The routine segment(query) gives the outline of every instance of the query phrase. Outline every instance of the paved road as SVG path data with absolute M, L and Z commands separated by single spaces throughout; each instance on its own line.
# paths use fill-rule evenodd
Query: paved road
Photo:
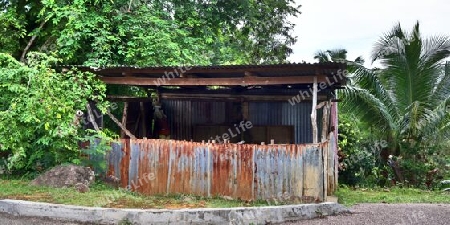
M 286 225 L 358 225 L 362 224 L 373 225 L 419 225 L 423 224 L 432 225 L 445 225 L 450 224 L 450 205 L 440 204 L 360 204 L 352 207 L 351 209 L 352 213 L 350 214 L 326 217 L 319 219 L 310 220 L 291 223 L 286 223 Z M 33 218 L 15 217 L 0 213 L 0 225 L 77 225 L 86 225 L 88 224 L 70 222 L 52 221 L 47 219 Z
M 373 204 L 361 204 L 351 207 L 352 214 L 350 214 L 326 217 L 321 219 L 317 219 L 286 224 L 291 225 L 358 225 L 362 224 L 375 225 L 420 225 L 424 224 L 429 225 L 446 225 L 450 224 L 450 204 Z

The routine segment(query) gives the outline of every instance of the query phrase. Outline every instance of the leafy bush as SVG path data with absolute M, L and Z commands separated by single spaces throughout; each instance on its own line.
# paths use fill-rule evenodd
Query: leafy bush
M 39 53 L 28 53 L 27 64 L 20 63 L 8 54 L 0 53 L 0 151 L 9 151 L 13 154 L 8 158 L 8 168 L 13 170 L 28 171 L 40 171 L 60 163 L 76 161 L 79 157 L 78 139 L 85 134 L 80 130 L 80 124 L 76 116 L 77 110 L 84 110 L 89 100 L 103 102 L 106 86 L 91 73 L 85 73 L 74 70 L 58 72 L 51 68 L 59 61 L 55 58 Z M 100 109 L 105 109 L 107 105 L 99 105 Z
M 96 176 L 103 177 L 106 175 L 107 168 L 106 157 L 107 153 L 111 150 L 111 142 L 114 140 L 108 135 L 108 131 L 104 132 L 105 131 L 97 132 L 92 130 L 88 130 L 88 135 L 87 135 L 79 140 L 89 145 L 88 147 L 81 150 L 85 156 L 75 163 L 81 164 L 85 166 L 91 167 L 95 172 Z M 115 137 L 116 139 L 119 137 Z
M 436 145 L 431 147 L 426 147 L 422 146 L 417 148 L 413 150 L 409 149 L 407 150 L 410 151 L 415 152 L 415 154 L 406 155 L 398 160 L 402 171 L 402 175 L 404 176 L 404 185 L 409 186 L 432 189 L 438 187 L 441 180 L 449 176 L 450 157 L 446 151 L 448 147 L 440 145 Z
M 383 162 L 380 156 L 381 151 L 387 146 L 387 142 L 380 140 L 372 140 L 374 139 L 369 133 L 364 131 L 364 124 L 360 123 L 357 119 L 347 114 L 339 114 L 339 148 L 340 154 L 339 179 L 339 183 L 354 186 L 367 186 L 371 187 L 380 185 L 383 186 L 387 184 L 388 170 L 386 163 Z

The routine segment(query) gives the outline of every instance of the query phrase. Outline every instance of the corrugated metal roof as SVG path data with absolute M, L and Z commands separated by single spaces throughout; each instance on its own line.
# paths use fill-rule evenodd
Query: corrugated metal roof
M 323 63 L 295 63 L 273 64 L 263 64 L 259 65 L 255 64 L 251 65 L 211 65 L 207 66 L 197 65 L 188 65 L 166 66 L 147 66 L 125 65 L 101 65 L 97 66 L 77 65 L 58 65 L 58 67 L 73 67 L 91 69 L 100 69 L 98 70 L 107 69 L 136 69 L 157 70 L 161 70 L 172 69 L 182 67 L 189 67 L 192 69 L 204 69 L 208 70 L 227 69 L 240 69 L 263 68 L 278 68 L 283 67 L 281 68 L 300 67 L 311 66 L 318 67 L 316 66 L 323 67 L 334 67 L 345 68 L 347 64 L 343 63 L 327 62 Z
M 179 77 L 183 74 L 191 74 L 197 77 L 203 77 L 207 78 L 212 77 L 245 77 L 247 72 L 259 77 L 272 77 L 303 76 L 322 75 L 331 76 L 337 73 L 338 70 L 344 70 L 347 64 L 339 63 L 293 63 L 291 64 L 252 65 L 227 65 L 205 66 L 187 66 L 183 65 L 179 66 L 163 66 L 145 67 L 118 65 L 98 66 L 98 67 L 78 65 L 61 65 L 60 68 L 69 67 L 75 67 L 81 70 L 93 72 L 102 76 L 109 77 L 121 77 L 125 76 L 142 77 L 148 77 L 159 78 L 165 75 L 167 77 L 169 73 L 173 77 Z

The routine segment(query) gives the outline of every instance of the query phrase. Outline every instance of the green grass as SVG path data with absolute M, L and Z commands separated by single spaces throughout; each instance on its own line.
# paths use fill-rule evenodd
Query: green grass
M 105 185 L 101 183 L 96 183 L 92 185 L 89 192 L 85 193 L 80 193 L 72 188 L 60 188 L 40 187 L 29 185 L 29 180 L 0 180 L 0 199 L 13 199 L 62 204 L 96 207 L 129 208 L 160 209 L 167 208 L 171 209 L 184 208 L 196 208 L 241 207 L 264 206 L 270 205 L 264 201 L 249 202 L 236 200 L 227 200 L 217 197 L 213 198 L 209 198 L 194 196 L 178 195 L 168 196 L 147 196 L 127 191 L 123 189 L 118 190 Z M 368 189 L 353 189 L 345 187 L 340 187 L 336 193 L 340 203 L 349 206 L 360 203 L 443 203 L 450 204 L 450 194 L 439 191 L 430 191 L 407 188 L 398 188 L 384 189 L 380 188 Z
M 101 183 L 97 183 L 91 186 L 89 192 L 85 193 L 79 193 L 73 188 L 62 188 L 62 189 L 46 187 L 40 187 L 29 185 L 29 180 L 0 180 L 0 199 L 12 199 L 51 203 L 75 205 L 93 207 L 131 208 L 157 209 L 168 208 L 172 209 L 181 208 L 207 208 L 230 207 L 240 207 L 263 206 L 269 205 L 263 201 L 250 202 L 235 200 L 227 200 L 217 197 L 213 198 L 209 198 L 193 196 L 180 195 L 166 196 L 147 196 L 120 189 L 120 190 L 112 188 Z
M 340 187 L 335 194 L 339 199 L 339 203 L 349 206 L 359 203 L 392 203 L 390 204 L 399 203 L 441 203 L 450 204 L 450 194 L 439 191 L 430 191 L 418 189 L 408 188 L 397 188 L 385 189 L 381 188 L 367 189 L 352 189 L 344 187 Z

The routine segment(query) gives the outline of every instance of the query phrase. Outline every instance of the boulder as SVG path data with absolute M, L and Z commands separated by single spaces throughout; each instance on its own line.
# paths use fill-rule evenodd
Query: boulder
M 75 186 L 75 188 L 78 192 L 83 193 L 89 192 L 90 189 L 89 189 L 88 185 L 81 183 L 77 183 Z
M 70 164 L 68 165 L 63 165 L 57 166 L 40 175 L 30 183 L 33 185 L 42 186 L 47 186 L 59 188 L 68 187 L 74 187 L 78 184 L 83 184 L 87 186 L 94 182 L 95 178 L 94 173 L 89 167 L 84 167 Z
M 446 185 L 446 184 L 450 184 L 450 180 L 443 180 L 442 179 L 441 184 Z

